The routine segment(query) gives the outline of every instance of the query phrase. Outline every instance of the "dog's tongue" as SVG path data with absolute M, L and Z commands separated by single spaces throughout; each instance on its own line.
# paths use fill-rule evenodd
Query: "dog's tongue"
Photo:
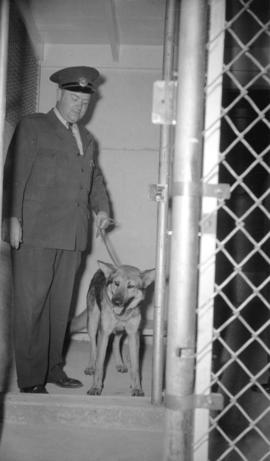
M 114 306 L 114 311 L 117 315 L 121 315 L 121 314 L 123 311 L 123 306 Z

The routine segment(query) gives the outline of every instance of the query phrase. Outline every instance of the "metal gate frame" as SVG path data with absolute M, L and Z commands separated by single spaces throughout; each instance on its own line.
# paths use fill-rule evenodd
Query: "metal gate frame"
M 212 364 L 212 338 L 214 299 L 208 293 L 213 293 L 215 280 L 215 259 L 217 216 L 217 208 L 218 202 L 216 197 L 204 197 L 202 204 L 200 253 L 200 274 L 199 281 L 197 331 L 197 348 L 195 394 L 200 395 L 209 395 Z M 220 135 L 220 124 L 222 89 L 222 76 L 225 27 L 225 0 L 212 0 L 210 4 L 210 13 L 208 45 L 208 57 L 205 114 L 205 126 L 203 170 L 202 176 L 206 177 L 211 172 L 209 184 L 218 184 L 218 170 Z M 194 461 L 208 461 L 208 435 L 205 429 L 209 424 L 209 409 L 196 409 L 194 425 Z M 219 199 L 223 200 L 222 193 Z
M 202 137 L 204 113 L 204 95 L 206 60 L 205 46 L 207 39 L 207 1 L 197 0 L 182 0 L 180 5 L 178 60 L 178 74 L 175 146 L 171 187 L 172 207 L 169 284 L 165 398 L 165 426 L 164 461 L 192 460 L 193 412 L 198 403 L 193 393 L 195 354 L 196 308 L 197 300 L 199 238 L 198 234 L 202 195 L 205 193 L 201 183 L 202 153 Z
M 270 441 L 260 426 L 262 419 L 270 413 L 270 409 L 257 414 L 247 411 L 242 404 L 244 395 L 254 387 L 258 388 L 269 406 L 269 396 L 259 381 L 270 367 L 270 360 L 266 366 L 252 368 L 241 356 L 255 343 L 270 357 L 270 332 L 268 347 L 261 337 L 270 326 L 269 313 L 270 309 L 269 298 L 270 232 L 268 232 L 270 199 L 269 189 L 270 175 L 269 145 L 254 146 L 248 135 L 257 124 L 264 125 L 269 139 L 270 125 L 267 113 L 270 106 L 252 99 L 252 94 L 259 78 L 270 87 L 269 68 L 269 56 L 260 62 L 253 44 L 263 35 L 269 38 L 270 19 L 265 20 L 261 6 L 263 2 L 270 16 L 270 8 L 264 0 L 209 0 L 208 46 L 205 94 L 205 124 L 201 128 L 203 135 L 203 165 L 201 176 L 198 175 L 202 152 L 199 146 L 200 134 L 196 129 L 200 124 L 203 105 L 200 85 L 196 86 L 198 76 L 202 79 L 203 61 L 199 59 L 197 53 L 204 44 L 204 18 L 201 7 L 207 9 L 207 3 L 182 0 L 180 6 L 177 105 L 176 118 L 173 117 L 172 99 L 173 88 L 158 102 L 165 103 L 165 112 L 156 123 L 166 124 L 166 108 L 171 110 L 170 122 L 176 124 L 175 152 L 173 162 L 173 178 L 168 186 L 172 194 L 172 220 L 170 255 L 165 402 L 166 410 L 166 423 L 164 460 L 206 461 L 229 460 L 253 460 L 241 443 L 252 430 L 269 450 L 262 454 L 260 460 L 269 459 Z M 254 327 L 246 316 L 246 307 L 257 298 L 266 313 L 266 321 L 258 327 Z M 230 368 L 245 375 L 245 383 L 233 391 L 223 379 Z M 224 425 L 224 419 L 243 417 L 248 426 L 232 435 Z M 269 176 L 259 197 L 253 189 L 256 176 L 247 176 L 258 167 L 263 171 L 262 177 Z M 256 253 L 266 270 L 258 277 L 249 271 L 249 264 Z M 263 230 L 254 235 L 250 222 L 252 213 L 263 215 Z M 216 328 L 217 301 L 220 297 L 227 310 L 227 318 Z M 227 235 L 220 236 L 218 223 L 223 215 L 231 220 Z M 253 111 L 251 120 L 245 120 L 237 106 L 240 100 Z M 223 279 L 218 274 L 221 254 L 231 268 Z M 247 60 L 251 76 L 239 73 L 236 66 L 237 61 Z M 217 343 L 223 351 L 223 362 L 216 367 L 213 346 Z M 228 102 L 223 99 L 228 81 L 237 91 Z M 225 42 L 229 36 L 236 44 L 230 57 L 226 53 Z M 238 171 L 233 163 L 239 156 L 249 164 Z M 219 449 L 210 452 L 213 435 L 218 435 Z M 232 133 L 227 141 L 223 139 L 225 122 Z M 234 120 L 233 108 L 240 113 L 240 120 Z M 239 325 L 244 337 L 239 341 L 237 334 Z M 199 206 L 201 195 L 200 228 L 197 213 Z M 197 113 L 191 111 L 194 100 L 197 105 Z M 222 178 L 229 179 L 228 184 L 219 184 Z M 240 148 L 232 160 L 238 142 Z M 199 257 L 197 261 L 196 254 L 199 241 Z
M 210 0 L 210 30 L 208 48 L 208 66 L 207 70 L 203 182 L 217 185 L 222 167 L 232 179 L 230 183 L 230 193 L 237 199 L 237 209 L 232 209 L 232 202 L 226 206 L 227 190 L 221 187 L 219 199 L 204 198 L 202 209 L 199 275 L 199 290 L 197 316 L 197 340 L 195 394 L 209 396 L 209 406 L 212 402 L 211 389 L 217 389 L 224 397 L 223 406 L 219 411 L 195 409 L 193 457 L 195 461 L 240 460 L 270 460 L 270 438 L 265 425 L 269 418 L 269 396 L 260 383 L 267 371 L 269 377 L 269 365 L 270 346 L 263 338 L 270 326 L 269 273 L 270 259 L 269 248 L 270 196 L 269 191 L 270 181 L 269 142 L 257 151 L 248 137 L 253 128 L 260 123 L 270 132 L 269 113 L 269 96 L 262 108 L 252 96 L 252 88 L 264 83 L 270 92 L 270 67 L 269 44 L 270 8 L 266 6 L 264 17 L 258 13 L 258 2 L 254 0 L 238 0 L 233 3 L 225 0 Z M 227 159 L 237 147 L 237 142 L 251 159 L 248 164 L 239 171 L 234 168 Z M 261 168 L 264 177 L 268 175 L 268 180 L 257 196 L 247 179 L 254 168 Z M 217 218 L 222 210 L 235 224 L 221 240 L 217 234 Z M 218 255 L 224 253 L 232 267 L 231 274 L 224 276 L 221 282 L 217 280 Z M 251 230 L 250 217 L 257 209 L 265 221 L 265 229 L 261 230 L 257 239 Z M 219 295 L 230 313 L 218 326 L 214 326 L 214 313 L 218 307 L 215 302 Z M 252 120 L 245 120 L 245 112 L 237 122 L 230 112 L 242 101 L 253 111 Z M 266 312 L 257 314 L 266 317 L 260 325 L 253 325 L 245 312 L 253 303 L 256 310 L 256 298 L 258 307 Z M 230 79 L 237 92 L 229 102 L 221 102 L 225 78 Z M 268 49 L 263 60 L 254 50 L 254 44 L 263 35 L 268 38 Z M 226 123 L 236 138 L 226 146 L 222 146 L 221 123 Z M 236 45 L 236 50 L 229 59 L 225 54 L 225 33 L 230 34 Z M 268 270 L 264 273 L 259 264 L 254 273 L 249 271 L 249 263 L 256 254 Z M 217 342 L 223 350 L 223 361 L 216 367 L 214 363 L 216 359 L 212 345 Z M 268 363 L 254 365 L 252 356 L 261 350 L 268 358 Z M 251 75 L 241 74 L 237 69 L 237 60 L 247 60 Z M 254 25 L 254 30 L 245 31 L 245 22 L 236 23 L 243 16 Z M 239 382 L 234 389 L 226 374 L 233 374 Z M 211 451 L 210 447 L 216 436 L 219 447 Z M 229 21 L 225 18 L 226 8 L 231 7 Z M 227 248 L 234 238 L 234 253 Z M 229 419 L 234 427 L 231 431 L 225 421 Z M 232 298 L 228 292 L 229 284 L 234 291 Z M 253 400 L 253 405 L 246 405 L 247 400 Z M 237 418 L 244 421 L 237 426 Z M 238 186 L 243 191 L 237 196 Z M 254 387 L 260 392 L 252 394 Z M 253 182 L 257 178 L 253 172 Z M 243 335 L 240 341 L 238 334 Z
M 3 0 L 1 3 L 1 11 L 0 13 L 1 17 L 0 32 L 1 30 L 0 45 L 0 62 L 1 66 L 0 83 L 0 163 L 0 216 L 2 216 L 2 197 L 3 193 L 2 188 L 3 178 L 4 156 L 3 154 L 4 150 L 4 133 L 5 127 L 6 105 L 6 92 L 7 70 L 8 45 L 9 23 L 9 0 Z

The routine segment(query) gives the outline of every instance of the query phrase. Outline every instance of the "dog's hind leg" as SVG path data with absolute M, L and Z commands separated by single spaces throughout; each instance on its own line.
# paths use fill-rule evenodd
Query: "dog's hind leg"
M 69 330 L 70 334 L 78 333 L 85 329 L 87 325 L 87 311 L 85 308 L 85 310 L 75 317 L 72 320 L 69 326 Z
M 113 353 L 115 361 L 116 366 L 116 370 L 121 373 L 125 373 L 129 370 L 123 361 L 121 351 L 121 341 L 122 335 L 120 334 L 116 334 L 113 341 Z

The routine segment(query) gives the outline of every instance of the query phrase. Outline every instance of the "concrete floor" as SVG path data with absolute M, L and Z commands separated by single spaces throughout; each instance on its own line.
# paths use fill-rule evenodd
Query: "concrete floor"
M 133 461 L 157 461 L 162 459 L 164 428 L 164 407 L 155 408 L 150 404 L 152 349 L 150 344 L 142 346 L 142 381 L 145 397 L 130 397 L 130 380 L 128 374 L 120 374 L 116 371 L 112 356 L 108 361 L 103 393 L 101 397 L 91 397 L 86 394 L 93 380 L 84 374 L 84 369 L 87 364 L 89 344 L 86 340 L 72 340 L 67 352 L 65 370 L 69 376 L 79 379 L 84 383 L 81 389 L 63 389 L 52 384 L 46 385 L 50 395 L 21 394 L 18 390 L 14 362 L 9 372 L 8 391 L 0 403 L 0 461 L 7 461 Z M 0 356 L 1 360 L 0 375 L 0 392 L 6 379 L 6 361 L 11 348 L 10 340 L 6 348 L 2 339 L 8 330 L 11 300 L 11 271 L 9 247 L 1 241 L 0 250 Z
M 84 368 L 87 363 L 89 342 L 76 340 L 71 343 L 67 356 L 65 371 L 71 376 L 81 380 L 83 384 L 82 388 L 73 390 L 60 388 L 53 384 L 46 385 L 50 395 L 30 395 L 20 394 L 17 387 L 15 370 L 13 365 L 11 372 L 9 389 L 5 403 L 5 414 L 0 447 L 0 461 L 7 461 L 82 461 L 157 461 L 162 459 L 164 427 L 164 409 L 155 408 L 150 404 L 152 348 L 149 344 L 144 349 L 142 365 L 143 386 L 146 397 L 140 398 L 130 397 L 130 382 L 128 374 L 119 374 L 114 367 L 113 356 L 108 361 L 103 396 L 97 397 L 90 397 L 85 395 L 91 384 L 91 377 L 84 375 Z
M 51 383 L 46 384 L 46 388 L 50 394 L 60 394 L 85 395 L 92 384 L 92 377 L 84 374 L 84 370 L 88 363 L 89 349 L 89 342 L 85 340 L 78 340 L 74 339 L 70 345 L 66 357 L 66 364 L 64 369 L 69 376 L 80 380 L 83 384 L 83 388 L 73 389 L 67 389 L 59 387 Z M 103 390 L 102 395 L 113 395 L 130 396 L 130 378 L 129 373 L 118 373 L 114 365 L 114 359 L 110 353 L 109 353 Z M 152 351 L 152 346 L 144 344 L 144 346 L 142 341 L 141 352 L 142 350 L 142 385 L 145 395 L 146 396 L 150 397 L 151 391 L 151 373 Z M 13 365 L 10 376 L 9 392 L 15 393 L 19 392 L 17 385 L 16 374 L 15 368 Z M 81 334 L 80 337 L 85 338 L 88 336 Z
M 2 443 L 0 451 L 0 461 L 117 461 L 155 461 L 162 460 L 162 441 L 159 433 L 153 433 L 133 431 L 112 430 L 108 429 L 80 428 L 59 427 L 59 425 L 45 428 L 42 431 L 40 426 L 34 426 L 28 425 L 24 427 L 13 424 L 3 431 Z
M 83 388 L 72 390 L 63 389 L 51 384 L 47 385 L 49 396 L 37 396 L 20 394 L 17 387 L 15 369 L 12 369 L 9 391 L 5 403 L 5 415 L 0 448 L 0 461 L 70 461 L 75 459 L 81 461 L 162 461 L 165 429 L 164 424 L 164 408 L 155 408 L 150 404 L 152 347 L 147 343 L 143 349 L 142 373 L 145 398 L 133 398 L 128 395 L 130 382 L 128 374 L 120 374 L 115 370 L 113 356 L 108 362 L 103 394 L 101 397 L 90 397 L 85 394 L 91 385 L 91 377 L 85 376 L 83 371 L 88 359 L 88 341 L 73 341 L 68 351 L 66 369 L 67 373 L 83 382 Z M 209 460 L 214 461 L 218 460 L 235 461 L 270 461 L 270 423 L 269 398 L 259 393 L 255 393 L 248 390 L 239 403 L 254 423 L 253 430 L 233 406 L 222 427 L 231 442 L 226 442 L 224 438 L 216 434 L 211 437 Z M 234 375 L 232 384 L 242 386 L 243 379 L 239 370 Z M 197 461 L 207 461 L 201 458 L 193 458 Z M 230 450 L 232 442 L 235 448 Z
M 103 393 L 101 397 L 90 397 L 85 394 L 91 385 L 91 377 L 84 375 L 84 369 L 87 363 L 89 342 L 81 340 L 73 340 L 68 350 L 65 370 L 69 375 L 82 381 L 83 387 L 75 390 L 63 389 L 51 384 L 47 385 L 49 396 L 20 394 L 17 385 L 14 364 L 11 369 L 8 392 L 4 399 L 4 404 L 0 405 L 3 423 L 0 427 L 0 461 L 157 461 L 162 461 L 165 429 L 164 407 L 153 407 L 150 402 L 151 382 L 152 346 L 147 336 L 142 343 L 142 383 L 145 394 L 143 398 L 130 398 L 130 380 L 128 374 L 119 374 L 115 369 L 112 356 L 108 361 Z M 223 435 L 213 432 L 210 438 L 210 460 L 241 461 L 270 461 L 270 396 L 252 392 L 249 388 L 223 418 L 221 428 Z M 223 385 L 234 395 L 246 385 L 249 379 L 242 366 L 235 363 L 223 376 Z M 248 350 L 242 360 L 245 366 L 254 374 L 265 365 L 265 356 L 254 346 L 252 350 Z M 6 282 L 10 277 L 9 261 L 5 250 L 1 255 L 0 276 L 0 287 L 6 286 Z M 0 341 L 4 333 L 2 326 L 5 315 L 2 307 L 10 303 L 8 290 L 0 289 Z M 200 457 L 195 457 L 193 461 L 209 461 Z M 6 357 L 1 354 L 1 365 Z M 262 382 L 267 376 L 261 376 Z M 3 382 L 0 374 L 0 384 Z

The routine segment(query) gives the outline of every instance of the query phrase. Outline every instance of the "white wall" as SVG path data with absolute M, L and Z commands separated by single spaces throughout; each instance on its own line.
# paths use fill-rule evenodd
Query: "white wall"
M 121 47 L 119 63 L 113 62 L 108 46 L 63 46 L 47 45 L 45 49 L 45 57 L 41 65 L 41 76 L 39 110 L 45 112 L 55 105 L 56 86 L 49 81 L 49 76 L 55 71 L 62 67 L 78 65 L 88 65 L 98 68 L 105 80 L 99 89 L 100 96 L 91 119 L 87 127 L 98 140 L 100 148 L 99 160 L 104 173 L 113 204 L 116 219 L 119 225 L 110 235 L 110 239 L 121 261 L 145 269 L 155 267 L 156 204 L 147 197 L 149 184 L 157 182 L 159 134 L 159 127 L 152 125 L 151 119 L 153 82 L 161 77 L 162 47 Z M 77 312 L 83 310 L 89 282 L 97 267 L 97 260 L 111 261 L 101 240 L 94 237 L 92 250 L 87 259 L 86 270 L 82 278 L 78 297 Z

